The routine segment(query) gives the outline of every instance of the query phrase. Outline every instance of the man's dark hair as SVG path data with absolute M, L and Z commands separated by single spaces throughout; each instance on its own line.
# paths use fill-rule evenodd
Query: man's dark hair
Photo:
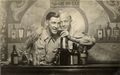
M 58 18 L 60 16 L 59 13 L 55 12 L 49 12 L 46 17 L 46 20 L 50 20 L 52 18 L 50 17 L 54 17 Z

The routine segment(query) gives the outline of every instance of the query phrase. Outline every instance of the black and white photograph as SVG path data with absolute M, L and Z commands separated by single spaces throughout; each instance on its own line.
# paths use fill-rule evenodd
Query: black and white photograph
M 0 75 L 120 75 L 120 0 L 0 0 Z

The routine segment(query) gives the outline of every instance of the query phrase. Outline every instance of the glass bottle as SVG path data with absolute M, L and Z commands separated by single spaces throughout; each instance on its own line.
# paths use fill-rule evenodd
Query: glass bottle
M 103 38 L 103 30 L 100 24 L 99 27 L 97 30 L 97 38 L 98 40 L 102 40 Z
M 26 37 L 30 36 L 30 35 L 32 32 L 31 28 L 28 26 L 26 33 Z
M 120 32 L 120 27 L 119 29 L 118 24 L 115 25 L 117 26 L 113 28 L 113 36 L 114 40 L 119 40 Z
M 19 56 L 16 49 L 16 45 L 13 45 L 13 50 L 11 54 L 11 64 L 14 65 L 18 65 L 19 60 Z
M 20 39 L 24 38 L 24 28 L 20 27 L 22 28 L 19 28 L 18 33 L 19 31 L 19 39 L 22 40 Z
M 73 42 L 71 41 L 72 42 L 68 42 L 70 51 L 70 65 L 73 65 L 74 64 L 73 59 L 74 52 L 73 47 Z
M 73 43 L 73 56 L 72 54 L 73 58 L 73 63 L 74 65 L 78 65 L 79 63 L 79 52 L 77 46 L 77 44 L 75 43 Z
M 81 64 L 84 65 L 87 63 L 88 52 L 87 51 L 86 46 L 83 46 L 83 50 L 80 55 Z
M 111 29 L 110 25 L 108 21 L 107 26 L 105 29 L 106 37 L 107 40 L 110 40 L 111 39 L 112 31 L 112 27 Z
M 61 37 L 60 41 L 60 45 L 59 52 L 60 52 L 59 55 L 60 65 L 69 65 L 70 64 L 70 60 L 69 55 L 70 55 L 68 49 L 68 39 L 65 37 Z
M 61 41 L 60 39 L 61 44 L 62 45 L 60 45 L 62 49 L 67 49 L 68 47 L 68 41 L 67 37 L 61 37 Z
M 26 55 L 24 53 L 22 56 L 21 64 L 23 65 L 27 65 L 28 63 L 28 59 Z
M 13 27 L 11 31 L 11 37 L 12 39 L 16 39 L 17 35 L 16 37 L 16 29 L 14 24 Z
M 5 28 L 6 27 L 2 26 L 1 31 L 1 33 L 5 33 Z

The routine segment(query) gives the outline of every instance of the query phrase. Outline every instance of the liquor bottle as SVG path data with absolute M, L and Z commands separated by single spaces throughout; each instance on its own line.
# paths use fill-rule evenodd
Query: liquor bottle
M 13 45 L 13 50 L 11 54 L 11 64 L 14 65 L 18 65 L 19 59 L 19 57 L 16 49 L 16 45 Z
M 26 37 L 29 37 L 32 32 L 31 28 L 28 26 L 26 33 Z
M 113 34 L 114 40 L 119 40 L 120 32 L 120 27 L 119 29 L 118 24 L 115 25 L 117 26 L 113 28 Z
M 73 54 L 71 54 L 72 58 L 70 59 L 74 60 L 72 62 L 73 65 L 78 65 L 79 63 L 79 50 L 78 52 L 77 44 L 75 43 L 73 43 L 73 49 L 71 53 Z
M 12 39 L 16 39 L 17 35 L 16 34 L 16 29 L 14 24 L 13 27 L 11 31 L 11 37 Z
M 83 50 L 80 55 L 80 56 L 81 63 L 79 63 L 83 65 L 87 64 L 87 60 L 88 54 L 86 47 L 87 46 L 83 46 Z
M 97 30 L 97 36 L 98 40 L 102 40 L 103 38 L 103 30 L 100 24 L 99 27 Z
M 2 26 L 1 31 L 1 33 L 5 33 L 5 26 L 6 25 Z
M 28 64 L 28 60 L 26 55 L 24 53 L 22 56 L 21 64 L 23 65 L 27 65 Z
M 19 38 L 21 41 L 23 37 L 24 39 L 24 28 L 20 27 L 22 28 L 19 28 L 18 33 L 19 31 Z
M 61 41 L 60 39 L 61 44 L 62 45 L 60 45 L 62 49 L 67 49 L 68 47 L 68 41 L 67 37 L 61 37 Z
M 60 65 L 69 65 L 70 63 L 70 59 L 69 56 L 70 58 L 69 54 L 70 56 L 68 49 L 68 39 L 65 37 L 61 37 L 60 43 L 59 54 Z
M 107 40 L 110 40 L 111 39 L 112 31 L 112 27 L 111 29 L 110 25 L 108 21 L 107 26 L 105 29 L 106 37 Z

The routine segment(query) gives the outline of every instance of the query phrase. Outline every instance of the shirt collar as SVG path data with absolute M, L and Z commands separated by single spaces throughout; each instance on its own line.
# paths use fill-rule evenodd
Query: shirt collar
M 44 41 L 48 41 L 48 43 L 51 39 L 54 43 L 55 41 L 55 40 L 52 36 L 48 27 L 44 29 L 43 32 L 43 36 L 40 37 L 42 37 Z M 56 37 L 57 37 L 57 36 L 56 35 Z

